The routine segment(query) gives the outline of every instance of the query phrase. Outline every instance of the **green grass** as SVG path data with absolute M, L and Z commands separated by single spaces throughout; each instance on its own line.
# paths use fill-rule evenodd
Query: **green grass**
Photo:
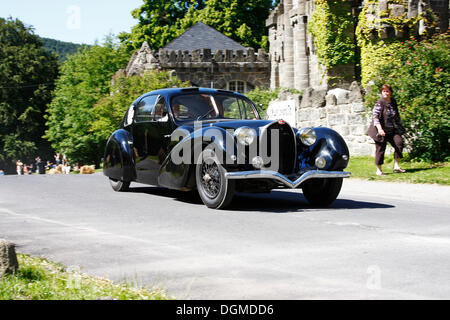
M 14 274 L 10 275 L 6 275 L 0 279 L 0 300 L 87 300 L 106 299 L 129 300 L 164 300 L 171 299 L 162 290 L 156 289 L 138 288 L 130 284 L 116 284 L 109 280 L 102 278 L 95 277 L 82 273 L 78 270 L 69 270 L 63 266 L 45 259 L 22 254 L 17 254 L 19 265 L 18 271 Z
M 385 176 L 377 176 L 375 163 L 373 157 L 367 156 L 351 157 L 349 165 L 345 170 L 351 172 L 352 177 L 371 180 L 397 182 L 414 183 L 425 183 L 446 185 L 450 185 L 450 163 L 446 162 L 442 163 L 431 163 L 410 161 L 407 156 L 399 162 L 401 167 L 407 171 L 406 173 L 393 173 L 393 156 L 385 156 L 385 162 L 382 167 Z

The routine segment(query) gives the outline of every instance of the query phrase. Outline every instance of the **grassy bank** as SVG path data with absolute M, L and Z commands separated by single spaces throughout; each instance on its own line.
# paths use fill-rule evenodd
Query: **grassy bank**
M 349 165 L 346 171 L 350 171 L 352 173 L 352 177 L 371 180 L 397 182 L 416 183 L 426 183 L 446 185 L 450 185 L 450 163 L 446 162 L 442 163 L 436 163 L 414 162 L 409 160 L 407 156 L 403 159 L 400 162 L 401 167 L 407 171 L 406 173 L 393 173 L 393 155 L 385 157 L 385 163 L 382 168 L 386 176 L 376 176 L 376 168 L 373 157 L 367 156 L 355 157 L 351 157 Z
M 153 290 L 144 288 L 137 288 L 129 284 L 116 284 L 106 279 L 95 277 L 82 273 L 78 270 L 70 270 L 59 264 L 44 259 L 18 253 L 19 269 L 14 275 L 7 275 L 0 279 L 0 300 L 89 300 L 106 299 L 129 300 L 164 300 L 169 298 L 164 292 L 158 289 Z

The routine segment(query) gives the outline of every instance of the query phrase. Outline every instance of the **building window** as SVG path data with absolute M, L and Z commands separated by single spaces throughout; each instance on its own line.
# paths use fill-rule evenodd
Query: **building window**
M 254 89 L 254 86 L 251 84 L 247 82 L 235 80 L 227 83 L 227 89 L 231 91 L 233 91 L 241 93 L 246 93 Z

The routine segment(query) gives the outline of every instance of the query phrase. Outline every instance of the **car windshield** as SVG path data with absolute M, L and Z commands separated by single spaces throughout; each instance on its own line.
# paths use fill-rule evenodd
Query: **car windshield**
M 247 101 L 239 97 L 223 94 L 217 94 L 213 95 L 207 94 L 187 94 L 174 97 L 171 102 L 171 106 L 174 117 L 178 120 L 193 120 L 212 119 L 216 118 L 221 119 L 259 119 L 259 116 L 255 108 Z

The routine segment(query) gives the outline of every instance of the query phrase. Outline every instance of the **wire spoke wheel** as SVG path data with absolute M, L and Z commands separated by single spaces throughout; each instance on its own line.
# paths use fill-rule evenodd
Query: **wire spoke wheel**
M 211 208 L 217 208 L 215 209 L 223 208 L 230 203 L 234 194 L 234 181 L 229 181 L 225 176 L 226 171 L 225 170 L 214 152 L 210 150 L 204 150 L 198 159 L 196 167 L 196 179 L 198 192 L 204 204 Z
M 220 191 L 222 184 L 222 182 L 218 166 L 213 160 L 209 158 L 201 164 L 201 172 L 202 178 L 201 180 L 202 186 L 206 194 L 211 198 L 217 197 Z

